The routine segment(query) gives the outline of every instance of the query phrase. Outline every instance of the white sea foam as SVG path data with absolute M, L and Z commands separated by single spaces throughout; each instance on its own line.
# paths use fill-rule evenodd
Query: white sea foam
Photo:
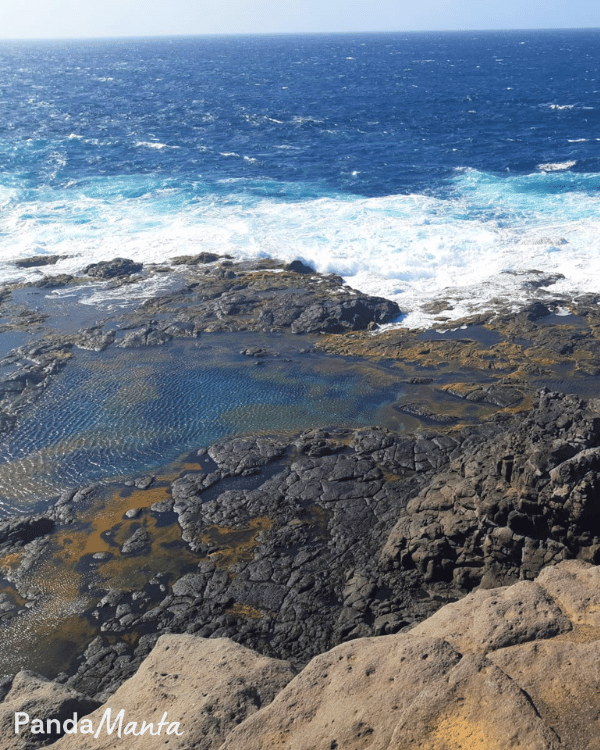
M 574 160 L 568 160 L 568 161 L 552 163 L 544 163 L 537 165 L 537 169 L 547 172 L 551 172 L 567 170 L 576 165 L 578 161 Z
M 166 144 L 159 142 L 152 141 L 152 142 L 143 141 L 139 141 L 135 143 L 135 148 L 148 148 L 161 150 L 164 149 L 178 149 L 181 147 Z
M 290 200 L 263 197 L 271 181 L 242 183 L 262 189 L 240 193 L 240 180 L 221 181 L 222 188 L 231 183 L 233 192 L 219 195 L 207 189 L 191 197 L 179 188 L 111 178 L 88 189 L 84 195 L 67 190 L 26 201 L 14 190 L 0 188 L 0 281 L 37 278 L 43 273 L 75 273 L 89 263 L 120 256 L 148 263 L 163 263 L 173 256 L 204 251 L 228 253 L 237 258 L 273 257 L 288 261 L 298 257 L 321 272 L 338 272 L 353 288 L 394 299 L 407 314 L 402 323 L 411 327 L 438 326 L 441 320 L 423 309 L 434 300 L 445 299 L 448 309 L 441 314 L 451 319 L 492 308 L 500 298 L 515 309 L 544 292 L 534 285 L 543 273 L 564 274 L 548 291 L 569 296 L 598 290 L 600 279 L 600 176 L 541 170 L 531 175 L 499 177 L 466 169 L 456 171 L 451 192 L 445 199 L 419 194 L 368 198 L 339 194 L 314 199 Z M 51 267 L 19 269 L 13 263 L 16 259 L 43 254 L 68 256 Z M 143 298 L 153 289 L 135 284 L 130 291 Z M 297 185 L 281 186 L 281 193 L 297 196 Z M 108 304 L 118 304 L 118 299 L 106 298 Z M 90 302 L 100 303 L 100 295 Z

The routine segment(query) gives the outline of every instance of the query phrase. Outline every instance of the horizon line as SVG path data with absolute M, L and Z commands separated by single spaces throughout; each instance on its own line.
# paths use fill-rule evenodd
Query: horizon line
M 0 42 L 31 42 L 86 41 L 109 41 L 155 39 L 229 38 L 236 37 L 272 37 L 295 36 L 334 36 L 388 34 L 448 34 L 471 33 L 501 33 L 510 32 L 519 33 L 565 31 L 600 31 L 600 26 L 576 26 L 572 27 L 543 27 L 521 28 L 480 28 L 458 29 L 415 29 L 338 31 L 292 31 L 270 32 L 215 32 L 193 33 L 151 34 L 133 34 L 90 36 L 60 36 L 38 37 L 0 37 Z

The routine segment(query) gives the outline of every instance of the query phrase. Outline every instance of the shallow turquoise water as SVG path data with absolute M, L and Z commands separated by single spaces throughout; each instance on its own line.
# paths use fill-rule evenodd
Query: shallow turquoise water
M 225 436 L 244 433 L 298 431 L 314 427 L 362 425 L 385 422 L 385 407 L 397 397 L 400 386 L 390 389 L 389 382 L 377 385 L 366 373 L 355 370 L 340 359 L 297 354 L 290 359 L 270 358 L 258 365 L 255 359 L 239 355 L 241 337 L 219 337 L 218 346 L 191 341 L 144 349 L 111 348 L 101 353 L 79 351 L 0 446 L 0 497 L 6 510 L 33 505 L 53 497 L 64 487 L 75 487 L 107 478 L 156 470 L 186 451 L 208 445 Z

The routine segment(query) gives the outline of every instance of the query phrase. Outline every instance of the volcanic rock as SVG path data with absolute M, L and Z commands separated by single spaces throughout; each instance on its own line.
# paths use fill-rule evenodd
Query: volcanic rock
M 130 259 L 119 258 L 115 258 L 110 261 L 102 261 L 98 263 L 88 265 L 83 269 L 83 273 L 89 276 L 101 279 L 109 279 L 138 273 L 143 269 L 143 264 L 137 263 Z

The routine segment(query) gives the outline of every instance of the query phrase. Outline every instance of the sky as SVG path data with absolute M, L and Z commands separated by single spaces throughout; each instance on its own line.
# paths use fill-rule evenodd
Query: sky
M 600 27 L 600 2 L 595 0 L 474 0 L 0 0 L 0 39 L 61 38 L 264 33 L 456 30 Z

